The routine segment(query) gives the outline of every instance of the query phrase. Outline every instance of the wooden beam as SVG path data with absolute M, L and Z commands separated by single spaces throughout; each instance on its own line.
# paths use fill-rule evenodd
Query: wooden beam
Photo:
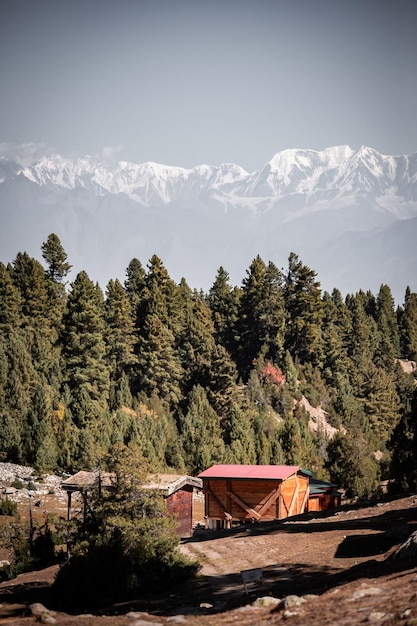
M 226 494 L 232 498 L 241 508 L 258 520 L 261 518 L 261 515 L 256 511 L 250 507 L 244 502 L 235 494 L 231 491 L 226 491 Z
M 306 486 L 306 490 L 304 496 L 300 513 L 304 513 L 305 509 L 309 496 L 309 485 L 307 482 Z
M 269 495 L 266 501 L 259 510 L 259 513 L 261 517 L 262 517 L 265 512 L 275 503 L 278 498 L 280 494 L 280 485 L 272 491 Z
M 299 487 L 298 478 L 296 478 L 296 483 L 295 488 L 293 494 L 288 512 L 288 516 L 291 516 L 293 513 L 293 507 L 298 497 Z
M 223 512 L 226 518 L 230 517 L 231 520 L 233 518 L 232 517 L 230 513 L 229 513 L 224 505 L 216 495 L 212 492 L 208 486 L 206 490 L 208 495 L 212 497 Z M 206 512 L 209 513 L 209 511 Z M 210 517 L 210 515 L 207 516 Z

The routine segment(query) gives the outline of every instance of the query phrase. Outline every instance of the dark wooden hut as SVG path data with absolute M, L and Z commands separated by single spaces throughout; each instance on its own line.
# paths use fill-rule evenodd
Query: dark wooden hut
M 177 521 L 177 535 L 182 538 L 192 537 L 193 532 L 193 528 L 200 520 L 198 508 L 198 494 L 201 493 L 203 486 L 202 479 L 184 475 L 162 474 L 156 474 L 149 477 L 144 486 L 146 488 L 159 490 L 165 499 L 168 513 L 176 517 Z

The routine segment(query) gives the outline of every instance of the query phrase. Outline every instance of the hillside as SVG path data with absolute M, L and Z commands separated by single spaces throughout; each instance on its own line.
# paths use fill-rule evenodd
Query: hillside
M 301 626 L 307 624 L 331 625 L 336 623 L 348 626 L 365 623 L 415 625 L 417 618 L 417 566 L 415 550 L 410 559 L 395 557 L 396 550 L 417 527 L 417 495 L 360 505 L 347 505 L 328 514 L 312 514 L 277 522 L 253 526 L 250 533 L 244 529 L 215 533 L 204 532 L 181 546 L 181 550 L 200 559 L 203 567 L 197 579 L 169 593 L 103 609 L 101 615 L 73 616 L 59 612 L 42 618 L 43 623 L 56 623 L 61 626 L 86 625 L 144 626 L 151 624 L 227 625 L 237 623 L 243 626 L 257 624 Z M 0 622 L 12 626 L 23 626 L 36 623 L 37 619 L 27 608 L 28 604 L 41 601 L 50 610 L 49 586 L 57 569 L 49 568 L 43 571 L 26 574 L 0 585 Z M 240 575 L 241 569 L 262 568 L 264 585 L 250 586 L 246 597 Z M 277 597 L 285 602 L 266 605 L 266 601 L 254 603 L 257 597 Z

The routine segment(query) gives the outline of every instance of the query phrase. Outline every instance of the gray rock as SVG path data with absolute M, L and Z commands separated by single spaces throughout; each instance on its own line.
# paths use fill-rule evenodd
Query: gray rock
M 56 624 L 57 622 L 56 618 L 54 616 L 49 613 L 44 613 L 40 616 L 39 621 L 43 624 Z
M 30 610 L 32 615 L 37 618 L 41 618 L 42 616 L 43 615 L 48 614 L 53 617 L 56 616 L 56 612 L 52 611 L 48 609 L 42 604 L 37 602 L 30 605 Z
M 257 607 L 271 606 L 275 606 L 281 604 L 281 599 L 276 598 L 271 596 L 265 596 L 263 597 L 257 598 L 252 604 L 252 606 Z
M 284 598 L 283 603 L 284 608 L 290 610 L 301 607 L 302 605 L 306 603 L 306 599 L 304 597 L 295 595 L 289 595 Z
M 355 601 L 364 597 L 376 595 L 378 595 L 382 593 L 382 589 L 375 587 L 367 587 L 358 590 L 355 592 L 353 594 L 349 601 Z
M 380 612 L 372 612 L 367 616 L 366 621 L 367 621 L 371 623 L 375 623 L 384 621 L 388 619 L 392 619 L 393 618 L 393 614 Z

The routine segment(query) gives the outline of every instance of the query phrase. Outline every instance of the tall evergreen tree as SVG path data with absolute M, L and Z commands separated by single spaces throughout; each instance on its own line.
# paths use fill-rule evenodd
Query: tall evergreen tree
M 373 362 L 379 338 L 375 321 L 365 310 L 366 302 L 366 295 L 362 292 L 360 292 L 353 297 L 347 298 L 348 305 L 352 314 L 352 330 L 348 352 L 351 361 L 350 382 L 356 395 L 360 397 L 364 396 L 366 382 L 374 367 Z
M 401 350 L 403 357 L 410 360 L 417 361 L 417 293 L 411 292 L 410 288 L 407 286 L 403 309 L 399 312 L 401 343 Z
M 409 407 L 404 407 L 401 418 L 394 430 L 388 445 L 392 452 L 391 467 L 391 477 L 394 481 L 393 488 L 402 491 L 408 491 L 415 492 L 417 489 L 417 388 L 414 386 Z
M 395 387 L 393 377 L 381 368 L 375 368 L 371 371 L 371 375 L 366 382 L 364 392 L 364 410 L 368 420 L 369 425 L 374 434 L 374 440 L 378 446 L 383 447 L 400 418 L 399 410 L 400 400 Z
M 221 266 L 218 270 L 215 280 L 208 294 L 208 303 L 212 312 L 214 325 L 216 342 L 221 344 L 228 350 L 230 354 L 234 354 L 236 350 L 236 326 L 238 318 L 238 307 L 241 291 L 236 289 L 231 289 L 229 273 Z
M 320 283 L 316 280 L 317 274 L 301 262 L 295 253 L 291 253 L 288 260 L 288 269 L 285 279 L 285 302 L 288 314 L 285 343 L 293 358 L 298 357 L 300 361 L 312 361 L 319 362 L 321 358 L 322 341 L 321 334 L 321 327 L 323 312 L 323 307 L 321 299 Z
M 138 389 L 149 397 L 156 392 L 160 398 L 167 402 L 169 406 L 178 404 L 181 398 L 180 381 L 183 373 L 179 359 L 175 349 L 173 333 L 169 329 L 156 314 L 149 314 L 146 318 L 144 327 L 139 342 L 139 355 L 137 371 L 137 381 Z
M 267 267 L 259 255 L 253 261 L 242 284 L 242 293 L 239 309 L 239 334 L 240 354 L 238 362 L 239 371 L 245 381 L 248 377 L 250 369 L 255 359 L 257 359 L 263 348 L 265 358 L 275 359 L 282 354 L 285 314 L 283 304 L 283 291 L 282 276 L 278 269 L 270 262 Z
M 225 449 L 219 419 L 215 412 L 209 404 L 205 390 L 201 387 L 197 385 L 191 392 L 188 405 L 188 410 L 185 416 L 180 418 L 180 428 L 182 445 L 184 452 L 183 456 L 186 466 L 192 474 L 197 474 L 213 464 L 222 462 L 225 457 Z
M 256 464 L 255 435 L 249 412 L 244 410 L 235 404 L 230 411 L 228 422 L 227 431 L 228 451 L 227 449 L 228 462 L 236 464 Z
M 20 292 L 13 282 L 9 272 L 4 265 L 0 261 L 0 332 L 2 336 L 7 337 L 8 334 L 20 327 L 21 323 L 20 312 L 22 304 Z
M 63 343 L 63 352 L 66 364 L 66 381 L 72 395 L 72 413 L 76 423 L 82 427 L 89 419 L 91 414 L 97 417 L 102 411 L 106 410 L 110 384 L 109 377 L 109 369 L 106 363 L 106 347 L 104 337 L 105 329 L 103 296 L 99 288 L 89 278 L 86 272 L 82 271 L 77 276 L 70 289 L 67 310 L 64 318 Z
M 110 366 L 111 389 L 111 393 L 113 408 L 117 406 L 117 396 L 121 386 L 123 374 L 127 374 L 131 372 L 133 367 L 137 362 L 137 356 L 134 352 L 134 348 L 136 340 L 134 329 L 134 324 L 130 302 L 126 293 L 118 279 L 114 280 L 110 280 L 107 287 L 106 299 L 104 306 L 105 319 L 107 352 L 107 361 Z M 126 377 L 123 382 L 125 385 Z
M 183 326 L 180 339 L 179 351 L 184 374 L 183 388 L 186 395 L 190 392 L 193 387 L 198 384 L 204 387 L 209 385 L 209 379 L 212 363 L 212 355 L 215 349 L 214 328 L 209 307 L 205 301 L 199 295 L 188 290 L 188 298 L 184 290 L 184 285 L 180 288 L 182 292 Z
M 68 263 L 67 258 L 68 258 L 59 238 L 56 234 L 52 233 L 48 237 L 47 241 L 41 245 L 42 255 L 48 267 L 47 274 L 55 283 L 62 283 L 71 269 L 72 266 Z

